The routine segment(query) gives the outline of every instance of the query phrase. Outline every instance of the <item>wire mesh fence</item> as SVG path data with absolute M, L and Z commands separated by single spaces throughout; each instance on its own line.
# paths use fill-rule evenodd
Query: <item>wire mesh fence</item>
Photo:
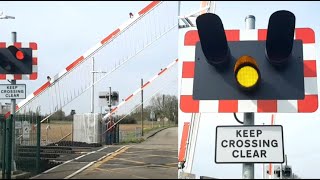
M 154 121 L 148 120 L 144 122 L 143 127 L 143 132 L 144 136 L 142 136 L 142 127 L 141 122 L 140 122 L 136 124 L 119 124 L 119 143 L 125 144 L 128 143 L 138 143 L 144 141 L 147 137 L 152 135 L 154 132 L 159 130 L 163 128 L 176 126 L 177 125 L 173 122 L 169 121 Z
M 45 170 L 49 165 L 46 159 L 46 155 L 40 152 L 40 134 L 41 130 L 40 123 L 41 118 L 38 112 L 26 112 L 23 114 L 19 114 L 14 116 L 14 121 L 12 117 L 8 119 L 4 119 L 1 124 L 1 130 L 2 140 L 1 144 L 2 146 L 1 151 L 2 157 L 1 161 L 3 166 L 1 167 L 6 167 L 8 169 L 7 165 L 11 162 L 7 157 L 11 151 L 8 147 L 12 144 L 12 153 L 13 151 L 12 165 L 11 169 L 15 171 L 18 170 L 30 172 L 31 174 L 35 174 Z M 13 132 L 13 139 L 3 138 L 7 135 L 10 134 L 9 131 L 11 131 L 9 127 L 10 125 L 9 121 L 14 122 L 12 127 L 14 127 Z M 8 143 L 9 140 L 12 143 Z

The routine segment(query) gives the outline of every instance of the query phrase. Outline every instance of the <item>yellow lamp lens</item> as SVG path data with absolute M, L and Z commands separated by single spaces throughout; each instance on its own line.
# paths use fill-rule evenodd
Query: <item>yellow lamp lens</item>
M 239 69 L 236 75 L 236 78 L 239 84 L 244 87 L 248 88 L 253 87 L 257 83 L 259 79 L 259 75 L 256 69 L 250 66 L 243 66 L 243 67 Z

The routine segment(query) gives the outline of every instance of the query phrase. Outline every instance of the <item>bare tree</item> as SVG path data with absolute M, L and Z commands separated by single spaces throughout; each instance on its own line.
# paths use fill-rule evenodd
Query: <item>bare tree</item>
M 158 94 L 152 98 L 151 101 L 151 107 L 150 109 L 154 111 L 157 117 L 163 118 L 167 117 L 170 121 L 175 121 L 176 125 L 177 124 L 178 108 L 178 100 L 176 96 L 172 95 L 164 95 Z
M 149 105 L 144 107 L 143 119 L 148 120 L 146 119 L 150 119 L 150 114 L 152 110 L 155 114 L 156 118 L 160 118 L 162 119 L 166 117 L 167 118 L 172 122 L 178 123 L 178 100 L 176 96 L 172 95 L 156 94 L 151 100 Z M 127 123 L 135 123 L 141 121 L 141 105 L 136 105 L 133 111 L 128 115 L 126 117 L 123 121 Z

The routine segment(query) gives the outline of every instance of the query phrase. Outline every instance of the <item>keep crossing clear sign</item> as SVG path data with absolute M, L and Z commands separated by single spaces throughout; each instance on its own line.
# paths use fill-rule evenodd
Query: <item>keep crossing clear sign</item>
M 257 125 L 253 126 L 217 126 L 216 129 L 215 163 L 283 163 L 284 161 L 283 131 L 281 125 L 274 125 L 270 126 L 266 125 Z
M 0 84 L 0 99 L 25 99 L 26 97 L 26 85 L 24 84 L 16 84 L 12 85 L 8 84 Z

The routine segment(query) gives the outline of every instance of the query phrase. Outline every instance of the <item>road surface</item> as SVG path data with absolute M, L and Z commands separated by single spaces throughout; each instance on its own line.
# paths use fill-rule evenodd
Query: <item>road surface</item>
M 83 154 L 71 154 L 67 156 L 64 157 L 64 163 L 63 163 L 48 170 L 40 174 L 30 178 L 31 179 L 67 179 L 72 177 L 78 172 L 93 164 L 95 161 L 99 161 L 101 159 L 105 157 L 110 156 L 120 150 L 126 147 L 124 146 L 104 146 L 106 147 L 94 148 L 93 149 L 93 150 L 87 152 L 83 152 Z
M 98 162 L 81 172 L 70 178 L 75 179 L 124 179 L 122 178 L 131 179 L 177 179 L 178 175 L 177 163 L 178 155 L 178 148 L 177 127 L 166 129 L 149 138 L 141 144 L 129 145 Z

